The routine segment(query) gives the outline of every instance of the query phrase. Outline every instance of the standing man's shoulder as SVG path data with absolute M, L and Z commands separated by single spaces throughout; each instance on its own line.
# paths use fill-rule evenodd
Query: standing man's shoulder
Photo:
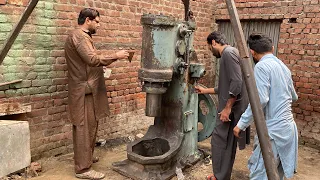
M 226 51 L 233 53 L 235 53 L 239 54 L 239 53 L 238 49 L 232 46 L 228 46 L 226 49 Z
M 77 47 L 83 39 L 85 39 L 89 37 L 90 36 L 85 33 L 80 29 L 74 29 L 76 30 L 72 30 L 69 34 L 66 40 L 66 46 L 69 45 L 74 46 L 72 47 Z
M 79 38 L 80 39 L 85 38 L 85 34 L 86 35 L 81 29 L 75 29 L 73 30 L 69 33 L 68 38 Z
M 224 51 L 222 56 L 224 57 L 222 58 L 228 59 L 232 59 L 237 61 L 238 62 L 240 61 L 240 57 L 238 49 L 234 48 L 236 47 L 229 46 L 227 47 L 226 47 Z
M 254 71 L 255 75 L 261 74 L 261 75 L 263 74 L 265 76 L 269 76 L 271 72 L 276 70 L 277 69 L 273 66 L 278 64 L 269 64 L 273 62 L 271 61 L 259 61 L 254 67 Z
M 230 54 L 237 56 L 239 58 L 240 57 L 238 49 L 234 47 L 230 46 L 226 49 Z

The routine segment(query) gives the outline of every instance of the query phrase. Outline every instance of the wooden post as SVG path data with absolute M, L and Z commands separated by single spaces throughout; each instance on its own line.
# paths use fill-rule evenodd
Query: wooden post
M 242 59 L 241 63 L 241 67 L 245 82 L 252 111 L 253 112 L 254 120 L 257 132 L 266 170 L 267 175 L 269 180 L 279 180 L 278 170 L 276 166 L 268 132 L 264 115 L 261 105 L 256 84 L 253 73 L 253 70 L 250 61 L 249 51 L 248 50 L 246 41 L 244 37 L 243 31 L 234 1 L 235 0 L 226 0 L 226 2 L 230 17 L 230 19 L 234 32 L 234 36 L 236 40 L 239 52 Z

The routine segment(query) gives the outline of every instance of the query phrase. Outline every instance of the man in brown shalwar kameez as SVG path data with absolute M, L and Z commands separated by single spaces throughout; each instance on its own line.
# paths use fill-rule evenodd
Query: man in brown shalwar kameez
M 211 144 L 212 158 L 212 165 L 214 174 L 208 176 L 207 180 L 230 180 L 236 153 L 237 141 L 239 144 L 239 149 L 244 149 L 246 143 L 249 143 L 249 138 L 250 126 L 246 131 L 241 133 L 241 138 L 239 139 L 234 136 L 233 131 L 242 114 L 247 109 L 248 101 L 247 94 L 244 81 L 243 81 L 240 64 L 240 57 L 237 49 L 227 44 L 226 37 L 221 33 L 217 31 L 210 33 L 206 40 L 210 50 L 215 57 L 220 58 L 220 69 L 218 86 L 214 88 L 209 88 L 195 87 L 198 93 L 205 93 L 218 94 L 219 103 L 218 107 L 219 117 L 216 122 L 216 126 L 212 134 Z
M 97 55 L 96 49 L 93 43 L 92 34 L 96 33 L 97 28 L 100 26 L 100 16 L 97 10 L 89 8 L 85 8 L 80 13 L 78 19 L 78 28 L 71 32 L 66 41 L 65 46 L 65 53 L 68 69 L 68 88 L 69 116 L 73 125 L 73 143 L 74 149 L 75 175 L 76 177 L 84 179 L 101 179 L 106 176 L 102 173 L 98 172 L 91 169 L 92 163 L 98 160 L 97 158 L 93 158 L 93 153 L 98 124 L 98 120 L 109 115 L 108 99 L 106 90 L 105 81 L 103 74 L 103 66 L 107 66 L 119 59 L 127 58 L 129 54 L 125 51 L 120 51 L 112 55 Z

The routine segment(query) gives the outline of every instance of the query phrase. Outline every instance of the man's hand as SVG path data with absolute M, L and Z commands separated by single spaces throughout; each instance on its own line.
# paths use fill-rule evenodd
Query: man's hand
M 230 112 L 231 114 L 231 109 L 226 107 L 219 113 L 218 113 L 220 116 L 220 120 L 224 122 L 228 122 L 232 120 L 229 119 Z
M 116 53 L 117 59 L 124 59 L 128 58 L 129 54 L 126 50 L 123 50 L 119 51 Z
M 238 126 L 235 126 L 233 130 L 234 134 L 234 136 L 235 136 L 239 138 L 239 135 L 241 131 L 241 128 L 240 130 Z
M 194 86 L 196 93 L 201 94 L 205 94 L 206 93 L 205 90 L 206 88 L 200 86 L 196 86 L 195 87 Z

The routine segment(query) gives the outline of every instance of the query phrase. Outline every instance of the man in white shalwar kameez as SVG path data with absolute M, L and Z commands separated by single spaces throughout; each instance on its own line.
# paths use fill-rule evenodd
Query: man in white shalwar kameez
M 297 100 L 298 98 L 294 88 L 290 70 L 289 70 L 285 64 L 272 54 L 273 50 L 272 40 L 265 35 L 257 33 L 250 35 L 248 42 L 253 58 L 256 63 L 254 70 L 254 74 L 259 95 L 261 104 L 264 111 L 268 132 L 271 142 L 272 148 L 277 165 L 280 179 L 293 177 L 295 171 L 297 167 L 298 141 L 298 136 L 297 127 L 292 114 L 292 102 Z M 253 153 L 248 162 L 248 167 L 250 171 L 250 180 L 268 180 L 259 142 L 256 134 Z M 242 115 L 234 130 L 235 137 L 242 130 L 244 130 L 252 123 L 253 117 L 250 105 Z

